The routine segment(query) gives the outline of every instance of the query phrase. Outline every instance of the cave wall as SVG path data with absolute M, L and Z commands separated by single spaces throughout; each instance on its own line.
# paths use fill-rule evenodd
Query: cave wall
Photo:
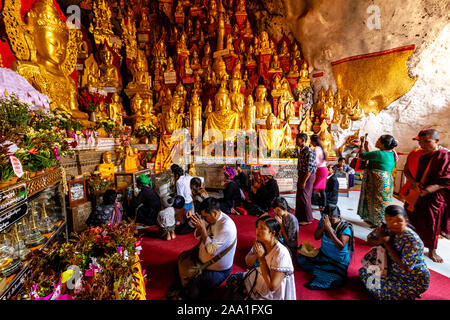
M 400 141 L 398 151 L 408 152 L 417 145 L 412 139 L 421 128 L 434 128 L 441 132 L 441 144 L 450 148 L 450 80 L 449 67 L 450 53 L 449 49 L 450 37 L 450 2 L 446 0 L 404 0 L 400 1 L 348 0 L 248 0 L 248 5 L 257 22 L 257 28 L 268 28 L 271 36 L 278 40 L 283 32 L 299 40 L 304 57 L 310 65 L 310 74 L 323 72 L 323 76 L 311 79 L 316 96 L 321 87 L 337 90 L 331 63 L 347 57 L 381 51 L 413 44 L 415 49 L 407 64 L 410 77 L 419 77 L 410 91 L 392 103 L 377 115 L 370 113 L 364 120 L 360 134 L 369 133 L 369 139 L 374 143 L 380 134 L 392 134 Z M 334 132 L 335 144 L 338 148 L 353 131 L 350 130 Z M 380 21 L 378 26 L 373 24 Z

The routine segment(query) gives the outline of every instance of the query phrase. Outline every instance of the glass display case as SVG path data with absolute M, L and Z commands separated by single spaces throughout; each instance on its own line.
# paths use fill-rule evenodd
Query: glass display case
M 5 189 L 0 189 L 0 299 L 4 300 L 11 299 L 19 293 L 25 277 L 30 271 L 28 266 L 32 251 L 43 249 L 55 241 L 68 241 L 68 236 L 64 186 L 62 180 L 62 170 L 58 169 L 51 172 L 40 175 L 30 180 L 17 185 L 10 186 Z

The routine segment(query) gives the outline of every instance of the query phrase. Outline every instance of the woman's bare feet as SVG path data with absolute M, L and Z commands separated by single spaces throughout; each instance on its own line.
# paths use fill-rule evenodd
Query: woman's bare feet
M 172 231 L 171 234 L 171 238 L 172 240 L 176 238 L 176 236 L 175 231 Z
M 166 240 L 171 240 L 172 239 L 171 234 L 171 232 L 168 232 L 166 236 Z
M 428 254 L 428 257 L 433 261 L 439 263 L 443 263 L 443 259 L 438 255 L 437 254 L 435 248 L 434 250 L 430 250 Z

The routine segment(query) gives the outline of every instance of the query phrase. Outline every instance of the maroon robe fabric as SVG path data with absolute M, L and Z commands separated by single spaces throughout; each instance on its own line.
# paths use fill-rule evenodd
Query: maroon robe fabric
M 438 237 L 441 231 L 443 224 L 447 225 L 448 214 L 450 197 L 450 152 L 445 149 L 440 149 L 429 155 L 422 155 L 419 160 L 419 164 L 417 174 L 417 181 L 421 181 L 423 175 L 429 162 L 432 161 L 427 175 L 425 181 L 424 186 L 436 184 L 446 187 L 438 191 L 419 198 L 415 206 L 414 212 L 409 212 L 410 222 L 414 227 L 424 243 L 424 246 L 432 250 L 437 248 Z

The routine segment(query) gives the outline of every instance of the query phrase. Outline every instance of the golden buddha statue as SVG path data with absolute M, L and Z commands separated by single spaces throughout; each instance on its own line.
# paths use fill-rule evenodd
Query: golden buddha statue
M 185 64 L 184 67 L 186 75 L 191 75 L 193 72 L 192 68 L 191 68 L 189 56 L 187 56 L 185 60 Z
M 248 50 L 246 56 L 246 65 L 255 65 L 256 63 L 255 59 L 254 58 L 254 49 L 252 45 L 251 44 L 248 48 Z
M 143 99 L 139 93 L 137 93 L 131 100 L 131 105 L 130 103 L 131 109 L 131 111 L 133 115 L 137 115 L 140 112 L 142 103 L 143 103 Z
M 123 106 L 120 101 L 120 97 L 118 93 L 114 93 L 112 97 L 112 100 L 110 104 L 109 102 L 108 109 L 108 118 L 114 121 L 117 125 L 121 126 L 123 123 L 123 118 L 122 114 L 124 110 Z
M 278 72 L 283 72 L 282 67 L 281 69 L 280 63 L 278 57 L 279 56 L 275 54 L 273 57 L 273 59 L 270 67 L 269 72 L 277 73 Z
M 273 39 L 270 39 L 269 43 L 269 47 L 271 50 L 271 54 L 275 54 L 276 56 L 277 52 L 277 49 L 275 43 Z
M 236 14 L 246 14 L 246 11 L 245 0 L 239 0 L 236 11 Z
M 81 30 L 77 30 L 76 33 L 76 39 L 78 51 L 77 58 L 83 60 L 87 58 L 89 54 L 88 49 L 87 41 L 83 40 L 83 32 L 82 34 Z
M 349 128 L 350 126 L 350 115 L 347 113 L 343 113 L 343 115 L 340 126 L 341 126 L 341 128 L 345 130 Z
M 111 52 L 104 46 L 101 51 L 101 55 L 102 63 L 99 67 L 100 71 L 100 86 L 105 87 L 109 87 L 120 88 L 121 86 L 119 80 L 119 76 L 118 71 L 116 67 L 113 63 L 113 56 Z
M 135 132 L 138 129 L 140 125 L 146 126 L 153 125 L 154 127 L 158 127 L 158 118 L 155 116 L 153 108 L 153 102 L 150 96 L 142 99 L 142 101 L 140 105 L 140 109 L 137 115 L 136 120 L 134 127 Z
M 205 124 L 205 128 L 204 141 L 211 141 L 211 135 L 215 135 L 218 130 L 222 134 L 223 140 L 233 140 L 237 137 L 235 134 L 227 135 L 227 130 L 231 130 L 235 133 L 239 128 L 239 121 L 240 123 L 239 115 L 235 111 L 231 110 L 231 104 L 228 92 L 226 88 L 226 80 L 223 80 L 220 88 L 215 96 L 215 106 L 216 110 L 209 115 L 207 119 Z
M 192 69 L 196 70 L 201 69 L 201 67 L 197 50 L 194 50 L 193 53 L 192 61 L 191 65 Z
M 212 16 L 213 20 L 213 21 L 217 21 L 217 16 L 218 12 L 217 9 L 217 5 L 216 0 L 213 0 L 209 1 L 208 15 L 210 19 Z
M 93 23 L 90 24 L 89 31 L 91 33 L 94 35 L 95 44 L 98 46 L 104 44 L 106 41 L 111 47 L 112 45 L 110 38 L 114 35 L 113 26 L 111 22 L 112 13 L 110 5 L 104 0 L 97 0 L 93 1 L 93 5 L 92 10 L 94 14 Z
M 177 95 L 182 101 L 182 102 L 183 108 L 186 101 L 186 98 L 187 92 L 185 88 L 182 84 L 183 83 L 179 82 L 176 87 L 176 91 L 175 91 Z
M 334 108 L 333 109 L 333 117 L 331 121 L 331 123 L 335 124 L 339 124 L 341 120 L 341 118 L 340 109 Z
M 286 41 L 283 41 L 281 45 L 280 52 L 279 56 L 282 57 L 290 57 L 289 49 Z
M 126 22 L 124 17 L 121 22 L 122 30 L 122 37 L 125 44 L 126 50 L 126 55 L 128 59 L 133 59 L 137 56 L 138 52 L 138 47 L 136 39 L 136 35 L 137 31 L 133 12 L 130 8 L 127 14 Z
M 172 58 L 173 57 L 169 57 L 167 61 L 167 67 L 165 71 L 166 72 L 175 72 L 174 64 Z
M 150 89 L 150 80 L 148 70 L 148 63 L 143 50 L 138 50 L 137 60 L 133 62 L 131 67 L 131 71 L 133 79 L 127 86 L 126 90 L 127 94 L 133 92 L 139 91 L 144 92 L 148 92 Z
M 217 32 L 217 39 L 216 50 L 219 51 L 224 49 L 225 28 L 225 22 L 223 14 L 220 14 L 218 23 Z
M 184 54 L 189 55 L 189 51 L 187 47 L 187 41 L 186 34 L 183 32 L 180 37 L 179 41 L 177 43 L 177 53 L 180 54 Z
M 300 51 L 298 48 L 298 46 L 296 42 L 294 42 L 292 46 L 292 53 L 291 55 L 292 59 L 297 60 L 301 60 L 301 56 Z
M 85 60 L 85 70 L 81 79 L 81 84 L 80 82 L 81 87 L 86 87 L 97 88 L 100 77 L 100 71 L 97 63 L 95 59 L 93 54 L 91 54 L 88 59 Z
M 165 43 L 163 39 L 160 39 L 156 45 L 155 48 L 154 54 L 156 61 L 162 64 L 167 64 L 167 48 Z
M 233 42 L 233 38 L 231 34 L 228 34 L 226 40 L 226 49 L 229 50 L 229 54 L 234 55 L 235 55 L 235 50 Z
M 256 114 L 256 106 L 254 105 L 254 101 L 252 95 L 248 95 L 245 106 L 244 111 L 243 125 L 243 129 L 246 131 L 250 131 L 255 130 Z
M 240 123 L 240 127 L 242 127 L 242 124 L 241 126 L 243 111 L 244 111 L 245 99 L 244 95 L 240 92 L 241 86 L 241 80 L 237 79 L 232 79 L 230 82 L 230 86 L 231 92 L 230 94 L 231 110 L 237 113 L 241 119 Z
M 209 42 L 206 42 L 204 49 L 204 55 L 202 61 L 202 67 L 203 69 L 207 69 L 211 64 L 212 59 L 211 58 L 211 48 Z
M 319 115 L 321 119 L 324 119 L 329 117 L 329 108 L 330 106 L 327 101 L 327 97 L 325 92 L 323 88 L 319 91 L 318 95 L 318 99 L 316 111 L 318 115 Z
M 334 112 L 333 117 L 331 122 L 334 124 L 339 124 L 341 120 L 341 115 L 342 99 L 340 95 L 339 91 L 337 91 L 334 97 L 334 104 L 333 108 Z
M 299 77 L 299 72 L 297 63 L 296 59 L 291 59 L 290 69 L 288 74 L 287 75 L 290 79 L 291 77 L 294 78 Z
M 223 80 L 228 77 L 228 74 L 226 69 L 226 65 L 222 57 L 219 57 L 214 60 L 213 69 L 213 70 L 215 73 L 217 80 L 221 82 Z
M 116 172 L 115 167 L 112 161 L 112 157 L 111 152 L 107 151 L 102 154 L 103 163 L 99 164 L 97 168 L 97 169 L 100 173 L 100 178 L 112 181 L 114 180 L 114 173 Z
M 201 95 L 202 91 L 202 80 L 199 74 L 197 72 L 194 77 L 194 83 L 192 93 L 198 93 L 196 94 Z
M 190 133 L 192 138 L 196 138 L 197 137 L 201 134 L 202 124 L 202 106 L 199 94 L 196 91 L 192 96 L 189 109 L 190 129 Z
M 308 110 L 305 117 L 300 125 L 299 130 L 299 132 L 303 132 L 309 135 L 310 137 L 314 133 L 312 127 L 313 129 L 313 124 L 310 117 L 310 113 Z
M 278 106 L 279 117 L 282 121 L 287 120 L 294 120 L 299 118 L 296 116 L 295 103 L 295 99 L 293 95 L 288 81 L 284 78 L 281 83 L 281 94 Z
M 313 127 L 313 131 L 316 135 L 320 130 L 320 125 L 321 125 L 320 121 L 320 117 L 317 115 L 316 114 L 314 123 Z
M 70 76 L 74 70 L 77 60 L 76 30 L 68 28 L 61 18 L 52 0 L 40 0 L 35 2 L 27 15 L 24 23 L 21 17 L 21 4 L 14 1 L 5 1 L 2 10 L 5 27 L 12 49 L 17 59 L 11 68 L 23 77 L 40 92 L 48 96 L 51 102 L 51 110 L 62 110 L 70 114 L 77 119 L 87 119 L 88 115 L 78 110 L 77 89 L 75 82 Z
M 269 37 L 267 32 L 266 31 L 262 31 L 260 37 L 259 53 L 262 54 L 272 54 L 272 50 L 270 47 Z
M 179 140 L 172 139 L 172 134 L 175 130 L 183 128 L 183 121 L 184 115 L 180 113 L 176 113 L 172 108 L 170 108 L 158 115 L 159 122 L 161 125 L 161 130 L 162 134 L 159 140 L 159 145 L 156 157 L 155 164 L 155 173 L 163 172 L 168 170 L 173 162 L 174 148 L 179 142 Z
M 336 154 L 332 147 L 334 142 L 332 135 L 329 133 L 328 129 L 328 125 L 326 121 L 327 120 L 323 120 L 321 125 L 320 126 L 320 130 L 318 134 L 319 137 L 322 143 L 324 149 L 329 157 L 336 157 Z
M 282 147 L 284 136 L 283 130 L 277 128 L 277 119 L 273 113 L 270 113 L 266 119 L 266 130 L 261 130 L 259 134 L 260 142 L 259 146 L 262 150 L 266 149 L 268 151 L 274 150 L 278 150 L 282 152 Z
M 127 172 L 135 172 L 139 170 L 139 167 L 138 160 L 130 145 L 129 145 L 125 148 L 126 152 L 124 164 L 124 171 Z
M 343 99 L 343 105 L 341 111 L 341 113 L 345 115 L 346 114 L 351 115 L 353 107 L 352 100 L 352 98 L 350 94 L 347 94 Z
M 352 114 L 350 116 L 351 120 L 356 121 L 360 120 L 362 117 L 362 110 L 360 106 L 360 102 L 358 98 L 356 102 L 356 103 L 352 110 Z
M 233 66 L 232 75 L 232 79 L 236 79 L 241 80 L 242 76 L 241 69 L 241 63 L 240 59 L 238 59 L 235 61 L 235 65 Z
M 245 25 L 243 33 L 244 33 L 244 37 L 247 38 L 253 38 L 253 32 L 251 28 L 250 22 L 247 18 Z
M 149 13 L 148 8 L 144 8 L 142 11 L 141 21 L 140 22 L 138 31 L 143 33 L 147 33 L 151 31 L 151 24 L 149 20 Z
M 328 106 L 332 108 L 334 105 L 334 95 L 332 90 L 331 87 L 330 87 L 327 92 L 326 97 L 326 101 L 328 105 Z
M 205 111 L 202 115 L 202 117 L 206 122 L 206 120 L 210 114 L 214 111 L 213 108 L 212 102 L 211 99 L 208 99 L 207 105 L 205 109 Z
M 279 76 L 275 76 L 272 86 L 271 94 L 273 98 L 278 98 L 281 96 L 282 92 L 282 88 Z
M 238 23 L 237 25 L 236 23 L 233 27 L 232 38 L 233 36 L 233 41 L 237 41 L 240 37 L 240 31 Z
M 295 149 L 296 144 L 294 139 L 292 136 L 292 130 L 288 122 L 287 121 L 283 128 L 283 137 L 282 150 Z
M 269 116 L 272 112 L 272 107 L 269 101 L 267 101 L 267 88 L 263 85 L 258 85 L 255 91 L 256 103 L 255 101 L 256 110 L 256 114 L 257 120 L 266 119 L 267 119 L 268 114 Z
M 249 70 L 245 69 L 243 79 L 242 79 L 245 85 L 247 83 L 248 79 L 248 71 Z
M 259 37 L 254 37 L 253 40 L 253 44 L 254 54 L 256 57 L 259 56 L 260 52 L 260 46 Z
M 311 86 L 311 81 L 309 77 L 309 75 L 308 66 L 306 62 L 307 61 L 303 62 L 301 69 L 299 73 L 299 78 L 297 84 L 297 88 L 300 92 L 307 88 Z

